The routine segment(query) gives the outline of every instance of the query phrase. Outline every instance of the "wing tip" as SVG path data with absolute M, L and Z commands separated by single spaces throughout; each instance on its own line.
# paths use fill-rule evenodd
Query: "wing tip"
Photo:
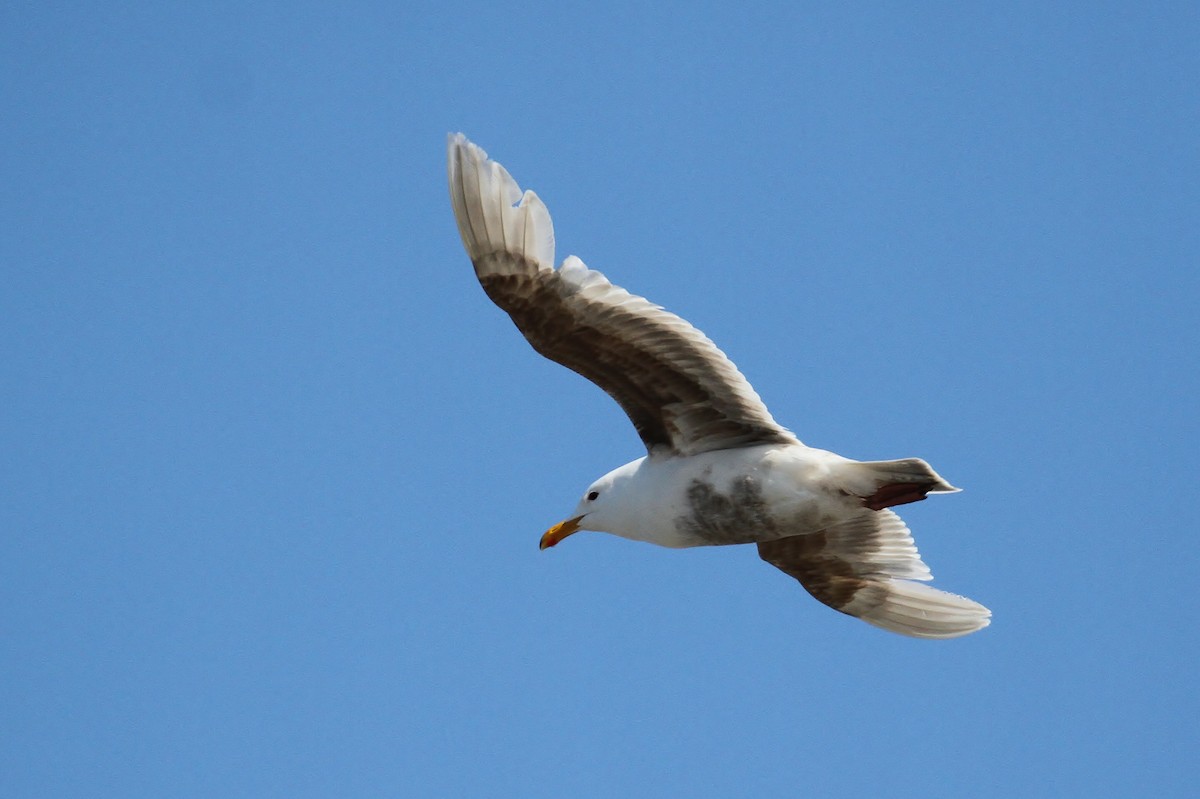
M 912 637 L 928 639 L 944 639 L 961 637 L 981 630 L 990 625 L 992 613 L 988 608 L 968 598 L 907 580 L 891 579 L 872 583 L 860 600 L 859 594 L 840 610 L 878 627 Z
M 533 191 L 523 191 L 503 166 L 490 158 L 485 150 L 472 142 L 461 132 L 447 134 L 447 169 L 452 206 L 464 247 L 481 275 L 511 267 L 514 259 L 524 265 L 523 271 L 531 266 L 537 270 L 552 270 L 555 246 L 552 221 L 546 206 Z M 512 257 L 496 259 L 496 254 Z

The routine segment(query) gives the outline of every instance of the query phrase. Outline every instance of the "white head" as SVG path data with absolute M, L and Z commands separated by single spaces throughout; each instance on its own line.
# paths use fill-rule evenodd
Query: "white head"
M 568 536 L 580 530 L 607 532 L 620 535 L 627 534 L 630 526 L 638 523 L 631 513 L 631 480 L 638 471 L 645 457 L 615 469 L 592 483 L 585 491 L 571 516 L 548 530 L 541 538 L 540 548 L 545 549 L 555 545 Z

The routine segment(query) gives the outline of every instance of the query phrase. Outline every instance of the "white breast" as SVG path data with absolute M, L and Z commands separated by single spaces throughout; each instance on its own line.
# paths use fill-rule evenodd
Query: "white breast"
M 630 539 L 672 547 L 749 543 L 821 530 L 858 509 L 829 482 L 830 465 L 847 460 L 835 454 L 798 445 L 767 445 L 706 453 L 686 458 L 643 458 L 613 472 L 621 487 L 620 513 L 609 517 L 606 531 Z

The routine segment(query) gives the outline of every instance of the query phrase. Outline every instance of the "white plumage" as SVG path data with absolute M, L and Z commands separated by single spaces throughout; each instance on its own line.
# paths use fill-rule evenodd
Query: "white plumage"
M 672 547 L 755 543 L 762 558 L 795 578 L 816 598 L 840 611 L 894 632 L 925 638 L 957 637 L 988 625 L 991 613 L 979 603 L 911 581 L 932 579 L 905 525 L 889 507 L 924 499 L 928 493 L 957 491 L 919 458 L 864 463 L 806 446 L 776 421 L 735 365 L 703 334 L 681 318 L 617 286 L 570 255 L 556 271 L 554 233 L 549 211 L 533 191 L 522 192 L 507 171 L 459 133 L 449 138 L 448 165 L 451 199 L 460 234 L 482 286 L 538 352 L 580 373 L 609 393 L 628 414 L 649 454 L 614 470 L 589 486 L 571 517 L 544 534 L 543 549 L 584 528 Z

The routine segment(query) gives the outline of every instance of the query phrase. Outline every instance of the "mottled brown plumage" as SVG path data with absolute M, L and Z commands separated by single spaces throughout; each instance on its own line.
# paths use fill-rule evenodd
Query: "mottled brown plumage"
M 827 551 L 828 538 L 825 532 L 794 536 L 766 542 L 759 542 L 757 546 L 761 558 L 797 580 L 814 598 L 835 609 L 842 610 L 868 582 L 858 575 L 851 564 Z
M 523 274 L 481 274 L 479 279 L 489 298 L 509 315 L 536 351 L 587 378 L 607 392 L 625 411 L 649 451 L 666 449 L 687 454 L 759 443 L 789 443 L 795 438 L 776 424 L 755 399 L 731 390 L 731 379 L 742 376 L 706 337 L 681 335 L 679 318 L 659 309 L 652 317 L 643 313 L 646 302 L 610 285 L 602 292 L 583 292 L 555 273 L 532 269 Z M 636 300 L 637 313 L 626 310 L 622 301 Z

